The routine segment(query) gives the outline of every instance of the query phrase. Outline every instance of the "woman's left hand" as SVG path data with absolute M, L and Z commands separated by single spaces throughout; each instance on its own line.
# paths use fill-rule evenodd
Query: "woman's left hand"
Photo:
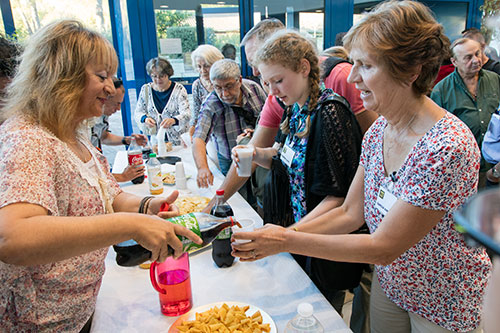
M 168 197 L 156 197 L 153 199 L 151 201 L 148 208 L 147 214 L 153 215 L 157 215 L 162 218 L 169 218 L 174 217 L 179 215 L 179 211 L 178 207 L 173 204 L 177 198 L 179 194 L 178 190 L 174 190 Z M 166 211 L 160 212 L 160 209 L 163 203 L 169 203 L 169 209 Z
M 175 123 L 176 122 L 175 119 L 171 118 L 165 118 L 167 119 L 163 119 L 160 125 L 161 127 L 168 128 L 172 127 Z
M 231 240 L 233 250 L 231 254 L 236 257 L 240 257 L 240 261 L 253 261 L 265 258 L 265 257 L 286 251 L 285 246 L 285 233 L 290 231 L 280 226 L 272 224 L 265 224 L 263 227 L 251 232 L 243 232 L 233 233 Z M 235 240 L 251 240 L 247 243 L 239 244 L 234 243 Z

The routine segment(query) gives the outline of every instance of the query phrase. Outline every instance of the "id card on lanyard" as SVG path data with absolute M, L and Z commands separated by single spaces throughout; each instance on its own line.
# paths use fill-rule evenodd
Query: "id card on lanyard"
M 285 143 L 282 149 L 280 158 L 281 160 L 286 166 L 290 168 L 295 154 L 295 150 L 287 143 Z
M 396 202 L 398 198 L 393 194 L 394 186 L 396 179 L 396 173 L 390 174 L 391 181 L 387 186 L 381 185 L 378 192 L 377 197 L 376 206 L 382 215 L 384 217 Z

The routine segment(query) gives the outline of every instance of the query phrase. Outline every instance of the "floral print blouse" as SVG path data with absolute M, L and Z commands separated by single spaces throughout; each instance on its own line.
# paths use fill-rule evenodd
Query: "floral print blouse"
M 21 202 L 38 205 L 46 209 L 51 216 L 90 216 L 104 214 L 105 208 L 99 186 L 89 179 L 89 171 L 81 171 L 89 168 L 89 163 L 84 163 L 71 151 L 67 145 L 45 129 L 22 118 L 17 117 L 7 120 L 0 128 L 0 207 Z M 94 310 L 97 295 L 104 272 L 104 260 L 108 250 L 105 248 L 54 263 L 26 267 L 12 265 L 0 262 L 0 332 L 78 332 L 90 317 Z M 93 154 L 94 167 L 89 169 L 100 168 L 101 182 L 107 185 L 108 198 L 114 200 L 121 190 L 110 173 L 107 161 L 82 135 L 81 141 Z
M 425 237 L 390 264 L 385 266 L 377 265 L 376 272 L 382 288 L 389 299 L 404 310 L 415 313 L 448 330 L 462 332 L 473 330 L 479 326 L 483 294 L 491 268 L 491 263 L 484 249 L 469 247 L 464 241 L 463 236 L 454 229 L 452 213 L 457 209 L 471 196 L 476 193 L 480 163 L 480 153 L 473 135 L 464 123 L 450 113 L 446 113 L 413 147 L 395 176 L 395 182 L 385 175 L 383 160 L 383 134 L 388 121 L 380 116 L 364 136 L 360 165 L 364 168 L 364 189 L 365 220 L 372 233 L 383 223 L 383 217 L 376 206 L 378 192 L 380 187 L 390 188 L 393 182 L 393 194 L 398 198 L 412 205 L 426 209 L 445 211 L 444 216 L 438 223 Z
M 308 140 L 308 136 L 300 138 L 293 134 L 304 131 L 308 114 L 307 102 L 301 109 L 296 102 L 292 107 L 292 115 L 290 121 L 290 134 L 286 137 L 285 145 L 293 149 L 295 152 L 290 166 L 287 167 L 289 176 L 291 201 L 294 217 L 294 221 L 297 222 L 307 214 L 306 203 L 305 169 L 306 155 L 306 151 Z

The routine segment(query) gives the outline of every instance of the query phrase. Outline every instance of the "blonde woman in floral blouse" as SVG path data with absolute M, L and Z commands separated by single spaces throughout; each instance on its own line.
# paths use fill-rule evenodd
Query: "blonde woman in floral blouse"
M 163 202 L 173 203 L 178 193 L 174 193 L 168 198 L 141 198 L 121 191 L 110 172 L 106 159 L 92 145 L 83 131 L 80 130 L 83 120 L 102 115 L 102 107 L 107 97 L 115 92 L 112 79 L 117 67 L 117 58 L 112 46 L 105 38 L 85 28 L 78 21 L 62 21 L 46 25 L 31 37 L 21 58 L 19 69 L 9 89 L 6 104 L 1 114 L 0 147 L 0 332 L 88 332 L 104 269 L 104 261 L 109 246 L 132 238 L 152 252 L 152 260 L 164 261 L 170 244 L 180 256 L 183 247 L 175 234 L 185 235 L 201 243 L 199 238 L 189 231 L 166 222 L 159 217 L 136 213 L 143 206 L 148 214 L 156 214 Z M 178 209 L 174 205 L 163 217 L 178 215 Z
M 210 68 L 215 62 L 224 58 L 221 52 L 215 47 L 211 45 L 205 44 L 197 47 L 191 56 L 193 65 L 200 75 L 198 79 L 194 81 L 192 86 L 193 106 L 189 131 L 191 138 L 194 133 L 197 124 L 201 106 L 206 97 L 213 91 L 213 86 L 210 80 Z
M 166 59 L 159 56 L 148 61 L 146 69 L 153 82 L 143 85 L 141 89 L 134 114 L 136 122 L 143 131 L 147 134 L 156 134 L 160 126 L 166 128 L 166 136 L 165 141 L 172 142 L 173 145 L 181 145 L 181 140 L 180 135 L 188 131 L 190 116 L 190 107 L 187 92 L 182 84 L 169 80 L 174 73 L 171 63 Z

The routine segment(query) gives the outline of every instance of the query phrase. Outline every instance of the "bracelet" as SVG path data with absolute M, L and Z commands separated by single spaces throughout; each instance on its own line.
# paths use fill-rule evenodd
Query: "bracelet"
M 147 196 L 143 198 L 142 199 L 139 206 L 138 213 L 144 213 L 144 207 L 147 202 L 153 198 L 155 198 L 152 196 Z
M 124 145 L 128 145 L 127 140 L 126 142 L 126 138 L 128 137 L 124 136 L 121 141 L 122 144 Z
M 151 202 L 154 198 L 155 197 L 152 197 L 148 200 L 147 200 L 145 204 L 143 213 L 145 214 L 149 214 L 148 213 L 149 206 Z
M 297 227 L 293 227 L 292 230 L 295 230 L 293 231 L 298 232 L 299 231 Z

